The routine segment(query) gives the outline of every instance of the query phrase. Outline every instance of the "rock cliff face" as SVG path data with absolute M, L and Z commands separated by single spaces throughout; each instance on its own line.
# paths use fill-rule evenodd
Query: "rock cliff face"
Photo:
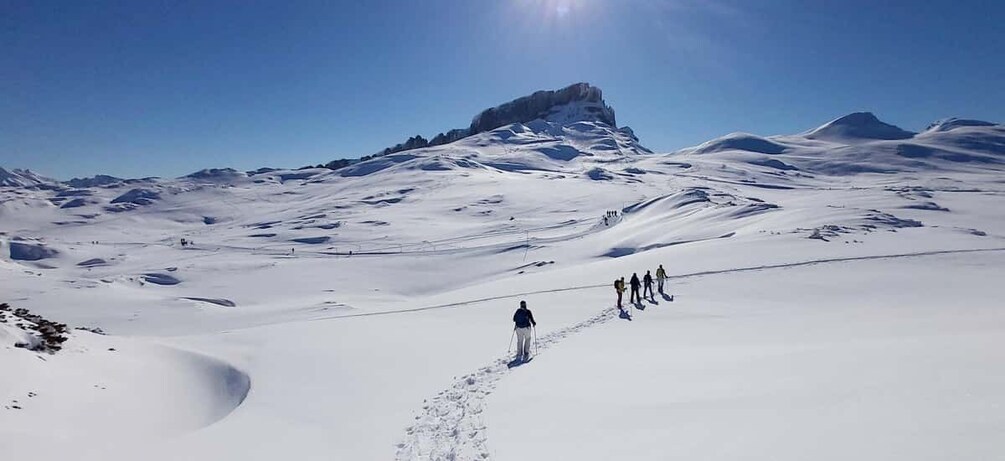
M 465 129 L 455 129 L 439 134 L 428 140 L 419 135 L 413 136 L 405 142 L 384 149 L 375 155 L 379 156 L 409 150 L 450 143 L 466 137 L 516 123 L 525 123 L 540 119 L 561 124 L 568 124 L 581 121 L 599 122 L 617 128 L 614 110 L 604 102 L 601 89 L 585 83 L 577 83 L 561 89 L 550 91 L 538 91 L 532 94 L 483 111 L 474 117 L 469 127 Z M 351 161 L 344 160 L 328 163 L 328 168 L 347 166 Z
M 556 91 L 538 91 L 529 96 L 522 97 L 499 106 L 485 110 L 474 118 L 468 130 L 469 135 L 491 130 L 503 126 L 515 123 L 524 123 L 539 119 L 567 123 L 579 121 L 588 121 L 601 122 L 616 128 L 615 111 L 604 103 L 601 90 L 586 83 L 578 83 Z

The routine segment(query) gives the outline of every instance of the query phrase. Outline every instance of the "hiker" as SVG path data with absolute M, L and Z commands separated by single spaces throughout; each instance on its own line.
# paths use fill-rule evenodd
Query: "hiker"
M 654 300 L 653 283 L 653 279 L 651 274 L 649 270 L 647 270 L 643 278 L 644 285 L 643 296 L 644 298 L 647 292 L 650 298 Z
M 625 291 L 625 284 L 624 277 L 619 278 L 621 279 L 616 279 L 614 283 L 614 287 L 616 291 L 617 295 L 617 306 L 620 310 L 623 308 L 622 303 L 623 292 Z
M 641 303 L 641 299 L 639 296 L 640 281 L 636 273 L 634 273 L 630 280 L 630 285 L 631 289 L 630 296 L 630 302 L 634 303 L 636 302 Z
M 514 313 L 513 318 L 517 339 L 517 353 L 516 360 L 529 360 L 530 352 L 531 339 L 533 335 L 532 327 L 536 327 L 536 322 L 531 311 L 527 308 L 526 301 L 521 300 L 519 308 Z
M 667 277 L 667 275 L 661 263 L 656 272 L 656 276 L 658 283 L 658 290 L 662 295 L 664 292 L 664 282 Z

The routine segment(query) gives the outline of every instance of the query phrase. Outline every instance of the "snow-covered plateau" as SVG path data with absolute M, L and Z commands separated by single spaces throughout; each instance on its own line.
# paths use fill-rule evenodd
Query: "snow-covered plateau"
M 847 115 L 801 134 L 765 137 L 738 132 L 674 153 L 652 153 L 629 128 L 612 126 L 613 112 L 589 86 L 557 98 L 554 108 L 521 99 L 473 122 L 522 119 L 440 145 L 388 153 L 337 169 L 205 170 L 177 179 L 94 177 L 59 183 L 26 170 L 0 170 L 0 304 L 0 389 L 0 459 L 187 460 L 611 460 L 890 460 L 1005 459 L 1005 125 L 947 118 L 916 134 L 882 122 L 868 112 Z M 618 311 L 613 280 L 655 270 L 661 263 L 669 274 L 664 292 Z M 538 322 L 533 362 L 509 368 L 513 310 L 525 299 Z

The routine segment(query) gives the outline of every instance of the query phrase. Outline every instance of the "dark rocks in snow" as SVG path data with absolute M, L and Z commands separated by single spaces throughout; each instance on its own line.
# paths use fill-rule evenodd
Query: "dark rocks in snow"
M 834 225 L 825 225 L 817 228 L 811 229 L 811 234 L 806 238 L 820 240 L 825 242 L 829 242 L 829 239 L 837 237 L 842 234 L 849 233 L 853 230 L 846 227 Z
M 61 349 L 63 344 L 67 339 L 68 330 L 65 324 L 50 321 L 23 308 L 12 309 L 7 303 L 1 303 L 0 308 L 0 322 L 12 324 L 31 333 L 34 340 L 28 343 L 16 343 L 15 347 L 23 348 L 37 352 L 55 353 Z

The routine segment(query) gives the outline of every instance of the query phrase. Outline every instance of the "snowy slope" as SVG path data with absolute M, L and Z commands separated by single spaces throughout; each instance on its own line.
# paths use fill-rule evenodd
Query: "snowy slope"
M 0 188 L 0 301 L 75 327 L 99 327 L 105 335 L 72 329 L 63 349 L 51 354 L 14 345 L 38 340 L 14 321 L 0 323 L 0 437 L 11 456 L 96 459 L 588 459 L 849 459 L 994 459 L 1001 456 L 1003 381 L 1005 319 L 994 284 L 1005 265 L 1002 170 L 1005 159 L 1005 127 L 950 118 L 914 135 L 857 113 L 799 135 L 766 137 L 738 133 L 672 154 L 649 153 L 632 131 L 576 114 L 509 124 L 438 146 L 393 153 L 337 170 L 205 170 L 177 179 L 96 178 L 45 188 L 20 183 Z M 613 307 L 613 278 L 653 270 L 662 263 L 671 275 L 668 292 L 620 314 Z M 525 298 L 537 316 L 539 356 L 526 365 L 507 368 L 512 311 Z

